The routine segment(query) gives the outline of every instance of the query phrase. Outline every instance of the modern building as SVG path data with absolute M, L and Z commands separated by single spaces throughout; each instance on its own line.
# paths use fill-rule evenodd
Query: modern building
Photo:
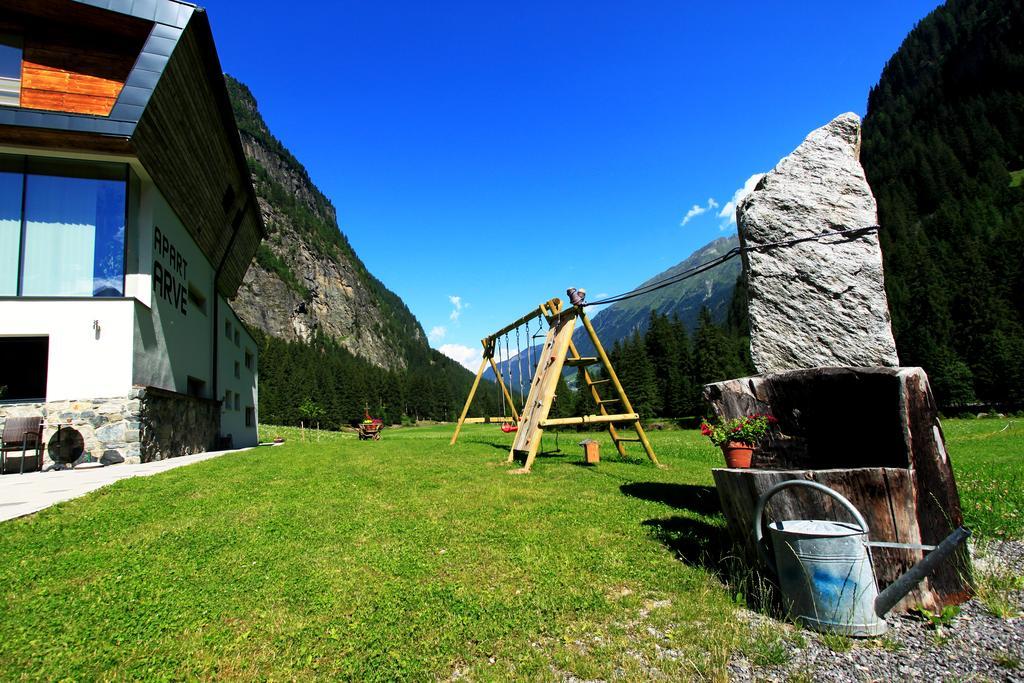
M 147 461 L 226 445 L 243 446 L 256 444 L 258 348 L 229 305 L 265 232 L 205 11 L 178 0 L 6 0 L 0 7 L 0 388 L 0 416 L 43 414 L 48 456 L 58 462 L 85 454 L 110 460 Z

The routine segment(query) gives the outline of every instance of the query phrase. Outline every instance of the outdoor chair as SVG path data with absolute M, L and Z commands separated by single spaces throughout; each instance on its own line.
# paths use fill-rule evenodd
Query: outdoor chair
M 25 461 L 30 457 L 34 457 L 36 461 L 36 469 L 42 470 L 43 458 L 43 429 L 41 416 L 29 417 L 7 417 L 0 440 L 0 475 L 7 472 L 7 460 L 11 454 L 16 454 L 20 457 L 19 468 L 19 473 L 25 473 Z

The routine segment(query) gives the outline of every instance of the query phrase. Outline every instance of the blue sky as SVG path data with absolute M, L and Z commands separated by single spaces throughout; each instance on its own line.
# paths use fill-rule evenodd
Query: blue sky
M 768 170 L 812 130 L 847 110 L 864 115 L 868 91 L 908 31 L 939 3 L 932 0 L 751 3 L 709 2 L 516 2 L 283 2 L 208 0 L 208 8 L 224 69 L 250 86 L 272 131 L 293 151 L 337 209 L 340 226 L 370 270 L 405 301 L 431 335 L 431 343 L 472 366 L 482 337 L 570 286 L 584 286 L 592 296 L 622 292 L 678 262 L 708 241 L 735 230 L 726 207 L 751 176 Z

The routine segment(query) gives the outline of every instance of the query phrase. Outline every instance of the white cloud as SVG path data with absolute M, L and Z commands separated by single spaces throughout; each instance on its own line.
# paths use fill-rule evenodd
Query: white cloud
M 711 210 L 719 207 L 719 205 L 714 198 L 709 198 L 706 206 L 702 206 L 697 204 L 693 205 L 681 221 L 680 226 L 684 226 L 692 219 Z
M 475 372 L 477 370 L 482 358 L 482 351 L 479 347 L 475 349 L 459 344 L 444 344 L 438 348 L 438 351 L 470 370 Z
M 461 313 L 464 308 L 469 308 L 469 303 L 463 303 L 461 296 L 451 295 L 448 298 L 453 307 L 452 311 L 450 313 L 449 317 L 451 321 L 456 321 L 460 318 Z
M 732 197 L 721 209 L 717 216 L 721 219 L 720 226 L 720 230 L 725 230 L 731 225 L 735 225 L 736 220 L 735 215 L 736 209 L 740 201 L 752 192 L 757 184 L 766 174 L 761 173 L 750 176 L 746 181 L 743 186 L 735 191 Z
M 446 336 L 447 332 L 447 328 L 439 325 L 440 326 L 435 326 L 429 331 L 428 336 L 429 340 L 436 343 L 441 340 Z

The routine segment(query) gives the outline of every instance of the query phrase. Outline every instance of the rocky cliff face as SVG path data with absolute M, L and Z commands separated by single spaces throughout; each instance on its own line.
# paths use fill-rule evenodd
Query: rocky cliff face
M 319 332 L 336 339 L 352 353 L 386 369 L 405 369 L 408 364 L 408 345 L 426 345 L 423 329 L 398 297 L 383 286 L 364 266 L 339 230 L 333 205 L 314 185 L 304 167 L 268 130 L 248 87 L 227 76 L 228 88 L 268 235 L 257 254 L 232 305 L 237 314 L 249 326 L 285 340 L 307 340 Z

